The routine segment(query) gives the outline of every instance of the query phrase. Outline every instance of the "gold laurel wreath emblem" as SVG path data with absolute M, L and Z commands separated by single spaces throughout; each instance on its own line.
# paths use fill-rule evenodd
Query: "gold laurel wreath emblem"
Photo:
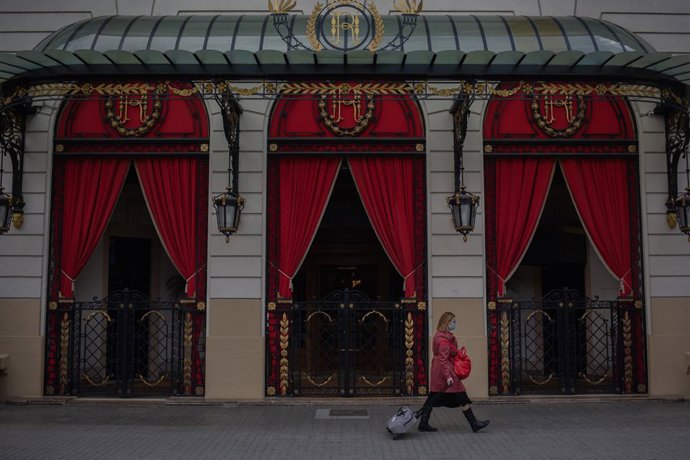
M 372 3 L 367 5 L 368 8 L 371 13 L 374 20 L 375 26 L 375 31 L 374 36 L 371 42 L 367 48 L 372 52 L 376 52 L 384 35 L 384 24 L 381 16 L 375 4 Z

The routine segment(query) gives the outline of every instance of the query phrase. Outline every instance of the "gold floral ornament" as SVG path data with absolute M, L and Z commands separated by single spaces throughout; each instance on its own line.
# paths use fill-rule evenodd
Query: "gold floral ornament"
M 406 14 L 413 14 L 415 15 L 420 13 L 423 7 L 423 0 L 420 0 L 418 6 L 416 0 L 396 0 L 394 3 L 394 8 L 401 13 Z
M 268 9 L 270 13 L 277 14 L 284 14 L 290 12 L 296 5 L 296 0 L 268 0 Z

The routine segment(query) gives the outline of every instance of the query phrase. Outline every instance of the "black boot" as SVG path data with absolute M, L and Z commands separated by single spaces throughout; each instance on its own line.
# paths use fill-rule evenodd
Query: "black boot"
M 471 408 L 462 411 L 465 417 L 469 423 L 471 427 L 473 432 L 477 432 L 484 428 L 489 424 L 489 420 L 480 421 L 482 420 L 477 420 Z
M 430 416 L 433 408 L 429 406 L 425 406 L 422 411 L 420 418 L 420 422 L 418 426 L 418 430 L 424 432 L 436 432 L 437 428 L 431 426 L 429 423 Z

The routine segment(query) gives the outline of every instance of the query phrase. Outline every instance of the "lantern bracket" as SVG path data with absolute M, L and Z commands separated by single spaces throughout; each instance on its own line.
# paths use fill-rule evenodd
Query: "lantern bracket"
M 239 120 L 242 110 L 234 95 L 229 90 L 216 96 L 216 100 L 221 110 L 225 137 L 228 144 L 229 153 L 228 166 L 228 173 L 229 187 L 232 192 L 237 193 L 238 189 L 239 146 L 240 124 Z
M 463 158 L 465 137 L 466 139 L 468 120 L 471 106 L 474 101 L 474 94 L 468 94 L 462 93 L 455 101 L 450 110 L 453 117 L 454 143 L 454 160 L 455 182 L 455 191 L 457 192 L 464 187 L 464 165 Z
M 9 157 L 12 168 L 12 177 L 11 202 L 13 213 L 13 224 L 15 228 L 20 228 L 23 222 L 23 210 L 25 205 L 22 192 L 22 185 L 24 162 L 24 149 L 26 116 L 36 114 L 37 110 L 33 105 L 30 97 L 25 96 L 12 102 L 12 106 L 0 104 L 0 155 Z

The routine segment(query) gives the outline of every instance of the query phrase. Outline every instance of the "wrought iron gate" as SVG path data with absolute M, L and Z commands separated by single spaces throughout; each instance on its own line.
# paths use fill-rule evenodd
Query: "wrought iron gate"
M 203 311 L 199 311 L 195 304 L 187 306 L 181 303 L 153 301 L 135 291 L 124 290 L 113 293 L 106 298 L 89 302 L 73 302 L 60 313 L 65 332 L 69 331 L 68 340 L 64 336 L 60 348 L 70 348 L 61 350 L 60 358 L 66 368 L 65 392 L 81 396 L 117 396 L 124 397 L 157 395 L 166 396 L 191 393 L 193 368 L 200 372 L 203 359 Z
M 290 382 L 293 395 L 339 395 L 344 396 L 367 395 L 399 395 L 404 391 L 405 361 L 405 313 L 399 302 L 374 301 L 357 291 L 335 291 L 320 301 L 294 303 L 292 310 L 292 332 L 290 336 Z
M 565 289 L 552 291 L 543 298 L 537 300 L 500 303 L 490 312 L 491 333 L 497 334 L 500 339 L 500 361 L 491 364 L 498 367 L 500 387 L 493 393 L 508 394 L 535 393 L 558 393 L 565 394 L 607 392 L 613 393 L 644 390 L 644 335 L 641 303 L 628 300 L 607 301 L 587 298 L 578 291 Z M 634 390 L 634 382 L 639 384 Z

